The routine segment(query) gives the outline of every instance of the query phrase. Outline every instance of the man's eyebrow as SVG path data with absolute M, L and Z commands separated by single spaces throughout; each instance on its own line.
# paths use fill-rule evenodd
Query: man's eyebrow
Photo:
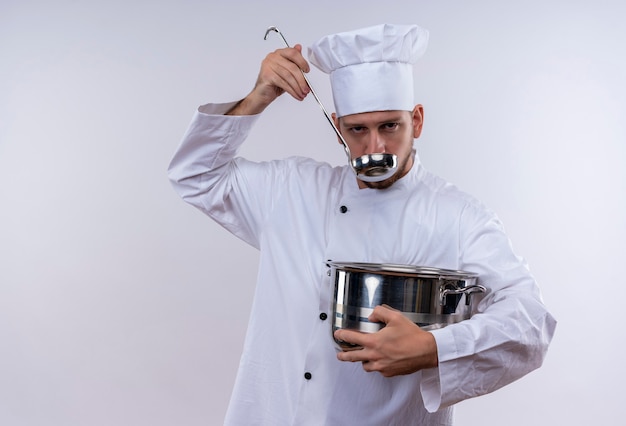
M 361 127 L 366 126 L 362 123 L 358 122 L 354 122 L 344 121 L 343 124 L 344 126 L 349 127 Z

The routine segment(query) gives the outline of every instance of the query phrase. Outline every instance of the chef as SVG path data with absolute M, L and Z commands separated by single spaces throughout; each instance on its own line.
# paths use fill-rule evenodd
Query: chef
M 238 373 L 225 421 L 226 425 L 451 425 L 454 403 L 497 390 L 541 366 L 555 328 L 555 321 L 543 304 L 538 286 L 523 260 L 514 253 L 499 218 L 482 203 L 423 168 L 413 144 L 424 124 L 424 108 L 414 101 L 413 67 L 426 49 L 429 33 L 418 26 L 384 24 L 323 37 L 309 49 L 308 61 L 303 57 L 301 45 L 277 50 L 264 58 L 255 86 L 243 100 L 222 104 L 209 104 L 199 107 L 170 165 L 169 176 L 179 195 L 238 237 L 260 251 L 258 281 Z M 362 350 L 343 352 L 336 349 L 331 331 L 332 282 L 328 272 L 327 260 L 416 265 L 474 272 L 487 291 L 476 305 L 473 318 L 432 331 L 424 331 L 395 310 L 380 305 L 369 320 L 386 324 L 379 332 L 366 334 L 347 330 L 337 330 L 336 338 L 362 346 Z M 362 182 L 348 165 L 336 167 L 301 156 L 265 162 L 252 162 L 236 154 L 261 114 L 283 92 L 300 101 L 311 92 L 302 74 L 310 71 L 309 62 L 330 75 L 335 111 L 332 117 L 354 157 L 374 153 L 396 154 L 399 162 L 396 174 L 380 182 Z M 300 144 L 316 144 L 302 131 Z M 239 286 L 236 282 L 211 284 Z

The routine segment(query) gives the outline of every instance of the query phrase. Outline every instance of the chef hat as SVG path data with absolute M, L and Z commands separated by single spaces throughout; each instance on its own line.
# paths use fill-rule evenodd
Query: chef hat
M 391 110 L 406 110 L 410 111 L 414 108 L 413 65 L 424 53 L 428 40 L 428 31 L 416 25 L 402 25 L 382 24 L 353 31 L 325 36 L 309 48 L 308 54 L 310 62 L 324 72 L 330 74 L 331 85 L 336 112 L 339 117 L 356 113 Z

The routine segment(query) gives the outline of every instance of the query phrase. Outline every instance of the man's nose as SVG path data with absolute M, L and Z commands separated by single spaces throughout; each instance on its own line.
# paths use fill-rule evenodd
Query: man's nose
M 369 133 L 365 149 L 365 154 L 383 153 L 385 149 L 385 143 L 379 132 L 373 131 Z

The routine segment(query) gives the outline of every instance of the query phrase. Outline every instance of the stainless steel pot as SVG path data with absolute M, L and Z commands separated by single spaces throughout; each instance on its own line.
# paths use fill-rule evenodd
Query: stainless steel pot
M 332 333 L 338 329 L 348 329 L 371 333 L 382 329 L 385 324 L 369 322 L 368 318 L 376 306 L 385 304 L 400 311 L 417 325 L 426 330 L 435 329 L 470 318 L 472 305 L 472 294 L 486 292 L 485 286 L 477 284 L 478 275 L 468 272 L 406 265 L 341 262 L 327 262 L 334 283 L 333 318 Z M 355 345 L 334 339 L 338 346 L 343 350 L 359 349 Z

